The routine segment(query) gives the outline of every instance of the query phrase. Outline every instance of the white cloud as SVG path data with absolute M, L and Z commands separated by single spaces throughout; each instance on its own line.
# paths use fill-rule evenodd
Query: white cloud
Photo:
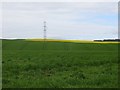
M 85 36 L 89 36 L 90 39 L 92 35 L 93 38 L 97 38 L 111 37 L 111 35 L 114 37 L 118 35 L 116 34 L 114 35 L 110 34 L 117 31 L 117 26 L 111 25 L 102 24 L 109 19 L 94 17 L 95 16 L 100 15 L 100 17 L 105 15 L 109 17 L 110 17 L 110 15 L 114 14 L 114 17 L 117 17 L 117 3 L 34 3 L 24 3 L 26 2 L 17 3 L 13 2 L 15 3 L 3 3 L 3 37 L 20 38 L 43 37 L 43 21 L 46 20 L 48 25 L 48 33 L 47 33 L 49 37 L 64 38 L 81 38 L 85 38 Z M 109 20 L 113 22 L 113 24 L 117 25 L 114 19 L 112 20 Z M 110 23 L 108 20 L 108 24 Z M 94 18 L 95 22 L 93 20 Z
M 0 3 L 0 37 L 2 37 L 2 3 Z
M 0 1 L 7 2 L 118 2 L 120 0 L 2 0 Z

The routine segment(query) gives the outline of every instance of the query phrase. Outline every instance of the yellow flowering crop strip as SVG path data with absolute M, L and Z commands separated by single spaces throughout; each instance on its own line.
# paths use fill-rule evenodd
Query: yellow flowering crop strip
M 120 44 L 120 42 L 106 42 L 108 41 L 101 42 L 97 41 L 83 40 L 63 40 L 51 39 L 47 39 L 44 41 L 50 42 L 67 42 L 80 43 L 93 43 L 106 44 L 110 44 L 108 43 L 115 44 Z M 26 41 L 43 41 L 45 40 L 43 39 L 26 39 Z

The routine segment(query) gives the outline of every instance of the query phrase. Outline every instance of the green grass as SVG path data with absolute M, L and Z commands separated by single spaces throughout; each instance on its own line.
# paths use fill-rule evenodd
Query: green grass
M 2 89 L 2 40 L 0 40 L 0 89 Z
M 3 58 L 2 64 L 3 68 L 3 76 L 2 80 L 3 88 L 55 88 L 107 88 L 105 87 L 113 88 L 118 87 L 118 44 L 105 44 L 85 43 L 80 43 L 50 42 L 46 42 L 45 47 L 43 46 L 45 42 L 36 42 L 21 40 L 3 40 L 2 45 L 3 43 L 3 54 L 2 58 Z

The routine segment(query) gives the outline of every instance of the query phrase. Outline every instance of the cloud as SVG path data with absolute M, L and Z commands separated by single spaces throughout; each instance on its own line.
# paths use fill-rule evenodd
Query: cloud
M 86 39 L 87 36 L 87 39 L 101 38 L 110 37 L 111 39 L 111 35 L 113 38 L 117 36 L 118 35 L 114 33 L 114 36 L 112 33 L 117 31 L 117 3 L 93 3 L 64 3 L 66 2 L 60 3 L 43 3 L 45 2 L 39 3 L 31 2 L 27 3 L 23 2 L 18 3 L 12 2 L 14 3 L 3 3 L 3 37 L 20 38 L 33 38 L 43 37 L 43 21 L 46 20 L 47 22 L 47 30 L 48 28 L 47 34 L 50 39 L 51 37 L 58 38 L 65 38 L 70 39 L 74 38 L 79 39 Z
M 0 37 L 2 37 L 2 3 L 0 3 Z
M 2 0 L 0 1 L 7 2 L 119 2 L 119 0 L 18 0 L 20 1 L 16 0 Z

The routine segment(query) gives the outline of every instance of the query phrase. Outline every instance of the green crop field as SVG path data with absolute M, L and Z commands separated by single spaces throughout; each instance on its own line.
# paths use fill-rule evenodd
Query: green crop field
M 110 88 L 114 88 L 118 87 L 118 44 L 113 44 L 107 43 L 109 44 L 93 43 L 79 43 L 59 42 L 50 42 L 36 41 L 16 40 L 3 40 L 2 43 L 2 71 L 2 82 L 3 88 L 104 88 L 108 87 Z

